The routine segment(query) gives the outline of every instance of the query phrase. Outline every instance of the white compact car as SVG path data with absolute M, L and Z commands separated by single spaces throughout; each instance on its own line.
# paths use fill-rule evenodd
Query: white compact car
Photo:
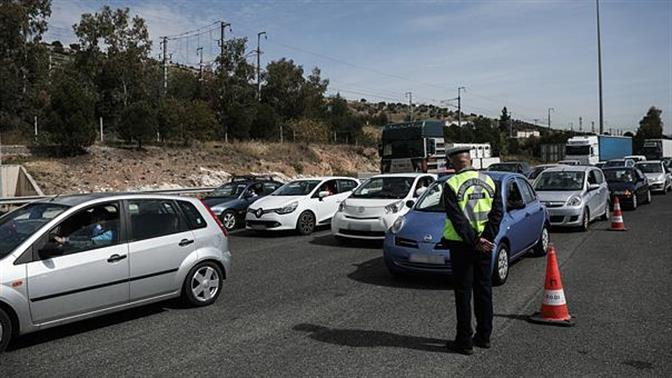
M 332 234 L 339 238 L 350 238 L 376 240 L 384 239 L 385 233 L 398 217 L 408 212 L 419 195 L 423 193 L 431 183 L 436 180 L 436 175 L 420 173 L 408 173 L 404 174 L 385 174 L 372 177 L 355 190 L 340 206 L 331 223 Z
M 309 178 L 292 181 L 284 185 L 269 195 L 253 203 L 248 209 L 246 216 L 246 228 L 260 231 L 267 230 L 296 230 L 303 235 L 307 235 L 313 232 L 317 226 L 328 224 L 338 209 L 341 202 L 350 195 L 353 190 L 360 184 L 358 180 L 348 177 L 324 177 L 320 178 Z

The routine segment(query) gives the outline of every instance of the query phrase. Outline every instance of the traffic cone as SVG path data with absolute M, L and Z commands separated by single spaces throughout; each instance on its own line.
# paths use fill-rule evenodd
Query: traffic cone
M 609 230 L 614 231 L 627 231 L 623 219 L 622 212 L 620 207 L 620 203 L 618 197 L 614 197 L 614 202 L 612 214 L 611 219 L 611 225 Z
M 560 276 L 555 249 L 553 245 L 549 245 L 545 283 L 545 290 L 544 297 L 540 312 L 536 312 L 527 319 L 531 322 L 536 323 L 566 326 L 574 326 L 574 317 L 570 315 L 566 303 L 563 287 Z

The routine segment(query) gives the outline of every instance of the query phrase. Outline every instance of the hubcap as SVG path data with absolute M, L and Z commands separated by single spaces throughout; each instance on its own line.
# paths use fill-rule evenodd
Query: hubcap
M 500 251 L 498 258 L 498 273 L 500 278 L 503 279 L 505 278 L 508 272 L 508 254 L 506 248 L 502 248 Z
M 234 228 L 236 222 L 234 214 L 228 213 L 223 216 L 223 225 L 229 230 Z
M 216 270 L 209 266 L 205 266 L 196 271 L 192 279 L 191 289 L 194 296 L 198 301 L 203 302 L 208 301 L 216 295 L 219 289 L 219 277 Z
M 309 214 L 304 214 L 302 217 L 301 224 L 302 230 L 306 233 L 311 232 L 313 227 L 313 223 L 312 216 Z
M 542 243 L 543 251 L 547 251 L 548 247 L 549 239 L 549 234 L 547 228 L 544 227 L 543 231 L 542 232 Z

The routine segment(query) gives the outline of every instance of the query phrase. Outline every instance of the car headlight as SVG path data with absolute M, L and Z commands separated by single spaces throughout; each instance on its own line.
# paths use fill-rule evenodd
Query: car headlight
M 572 196 L 567 202 L 567 206 L 573 207 L 580 206 L 582 202 L 582 201 L 581 197 L 577 196 Z
M 405 224 L 405 217 L 401 216 L 402 217 L 397 218 L 390 228 L 390 232 L 393 234 L 397 234 L 402 229 Z
M 346 201 L 345 200 L 340 203 L 338 208 L 338 212 L 342 212 L 344 209 L 346 205 Z
M 385 212 L 388 213 L 396 213 L 400 211 L 403 207 L 404 205 L 404 201 L 402 200 L 385 206 Z
M 276 213 L 279 214 L 288 214 L 294 211 L 295 211 L 298 206 L 298 201 L 295 201 L 287 205 L 280 209 L 275 210 Z
M 653 183 L 662 183 L 665 179 L 665 177 L 663 176 L 659 176 L 652 180 Z

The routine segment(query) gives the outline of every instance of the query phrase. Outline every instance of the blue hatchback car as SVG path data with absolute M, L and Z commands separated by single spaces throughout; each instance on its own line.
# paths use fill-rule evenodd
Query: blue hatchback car
M 441 200 L 444 184 L 448 177 L 442 177 L 429 188 L 418 200 L 411 211 L 404 216 L 399 218 L 387 232 L 384 243 L 384 260 L 392 276 L 407 273 L 425 273 L 452 274 L 449 249 L 441 243 L 443 228 L 446 216 L 443 204 Z M 532 251 L 537 255 L 545 255 L 549 245 L 549 217 L 545 207 L 537 198 L 536 194 L 523 175 L 503 172 L 486 172 L 502 186 L 501 195 L 503 196 L 504 212 L 500 230 L 495 240 L 495 249 L 492 255 L 493 265 L 493 284 L 502 285 L 508 277 L 510 262 L 524 256 L 528 251 Z

